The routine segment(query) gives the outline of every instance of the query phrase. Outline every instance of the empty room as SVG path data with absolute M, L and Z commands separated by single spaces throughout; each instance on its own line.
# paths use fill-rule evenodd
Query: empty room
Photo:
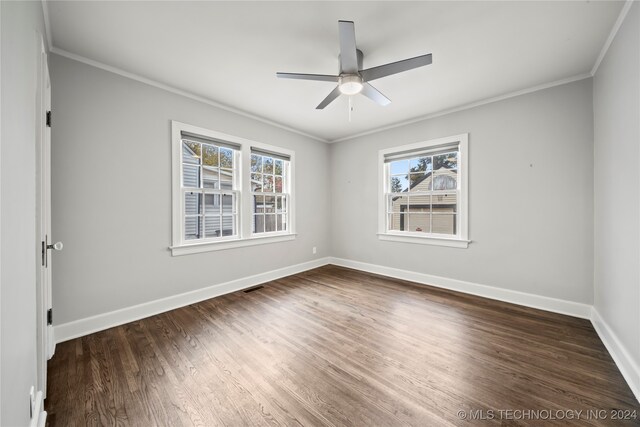
M 565 426 L 640 425 L 640 1 L 116 1 L 0 0 L 0 423 L 1 427 L 88 426 Z

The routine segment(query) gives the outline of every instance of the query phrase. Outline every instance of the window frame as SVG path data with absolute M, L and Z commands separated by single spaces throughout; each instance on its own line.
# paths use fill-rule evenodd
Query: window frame
M 296 239 L 295 224 L 295 152 L 286 149 L 172 120 L 171 122 L 172 148 L 172 244 L 169 248 L 174 256 L 250 246 L 292 240 Z M 183 209 L 183 194 L 185 190 L 182 185 L 183 166 L 182 157 L 182 132 L 226 142 L 240 147 L 236 150 L 235 158 L 236 166 L 234 189 L 224 191 L 236 193 L 237 235 L 211 238 L 188 240 L 184 239 L 185 215 Z M 251 173 L 250 164 L 252 147 L 258 149 L 275 153 L 280 153 L 289 157 L 288 180 L 288 222 L 287 230 L 275 232 L 252 234 L 252 222 L 253 214 L 252 209 Z
M 287 234 L 290 226 L 291 218 L 290 214 L 291 188 L 291 172 L 292 162 L 291 158 L 285 160 L 281 149 L 279 154 L 259 148 L 261 147 L 252 146 L 250 154 L 253 158 L 254 155 L 261 157 L 261 165 L 264 166 L 264 161 L 265 157 L 271 158 L 274 162 L 273 166 L 274 170 L 273 174 L 265 173 L 263 168 L 260 173 L 249 170 L 249 178 L 251 181 L 253 174 L 259 174 L 263 179 L 266 174 L 274 177 L 273 187 L 273 191 L 269 192 L 262 191 L 258 192 L 251 190 L 251 204 L 252 208 L 251 213 L 251 237 L 267 237 L 276 235 Z M 276 201 L 273 214 L 262 211 L 263 221 L 263 227 L 264 231 L 258 232 L 255 231 L 255 218 L 258 214 L 253 210 L 255 197 L 274 197 Z M 266 215 L 275 215 L 276 224 L 278 215 L 277 208 L 278 204 L 277 201 L 279 196 L 285 207 L 285 211 L 279 215 L 285 215 L 286 221 L 286 226 L 284 230 L 266 231 Z M 276 178 L 279 177 L 275 173 L 276 162 L 279 160 L 283 162 L 281 174 L 280 176 L 282 181 L 281 191 L 277 193 Z
M 378 240 L 419 244 L 423 244 L 461 248 L 467 248 L 470 241 L 468 237 L 468 183 L 469 179 L 468 168 L 468 133 L 445 137 L 379 150 L 378 161 L 379 181 L 378 188 Z M 458 197 L 457 210 L 457 235 L 451 235 L 405 231 L 394 231 L 388 229 L 388 202 L 390 171 L 390 162 L 385 163 L 385 158 L 396 154 L 427 149 L 440 146 L 446 147 L 457 145 L 459 150 L 458 159 L 457 177 L 458 187 L 456 191 Z M 407 192 L 408 197 L 411 192 Z
M 182 218 L 180 225 L 183 228 L 180 230 L 181 244 L 202 243 L 210 243 L 237 239 L 240 227 L 240 216 L 239 201 L 241 193 L 240 184 L 239 169 L 241 154 L 240 150 L 233 148 L 233 175 L 231 181 L 232 189 L 222 189 L 220 179 L 219 182 L 219 188 L 204 187 L 204 165 L 199 164 L 200 171 L 200 182 L 198 187 L 193 187 L 185 186 L 183 181 L 184 163 L 181 157 L 180 168 L 180 211 Z M 206 235 L 206 195 L 218 195 L 221 203 L 225 195 L 231 195 L 233 202 L 232 214 L 228 215 L 236 220 L 232 222 L 234 234 L 227 236 L 223 235 L 216 237 L 193 239 L 185 239 L 185 219 L 188 217 L 201 217 L 203 222 L 202 226 L 202 230 Z M 184 207 L 183 203 L 186 203 L 186 193 L 193 192 L 202 194 L 201 208 L 205 207 L 202 213 L 197 215 L 187 215 L 184 211 Z M 221 210 L 219 217 L 221 228 L 224 221 L 225 216 Z M 180 133 L 180 150 L 182 150 L 182 141 L 189 140 L 189 137 L 183 138 Z M 228 148 L 224 144 L 220 144 L 217 148 Z M 193 139 L 192 142 L 204 143 Z M 211 145 L 216 145 L 213 140 Z M 222 173 L 219 169 L 218 173 Z

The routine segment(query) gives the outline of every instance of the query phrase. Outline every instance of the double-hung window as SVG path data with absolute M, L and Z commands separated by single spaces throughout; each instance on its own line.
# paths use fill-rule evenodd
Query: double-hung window
M 467 153 L 468 135 L 464 134 L 445 138 L 383 150 L 379 153 L 381 170 L 379 217 L 379 237 L 383 240 L 389 240 L 460 247 L 467 247 L 468 243 L 467 193 L 468 179 L 467 168 L 468 158 Z
M 172 125 L 173 187 L 173 211 L 172 254 L 179 255 L 295 239 L 294 206 L 293 193 L 294 155 L 293 151 L 173 121 Z
M 255 234 L 284 232 L 288 231 L 288 216 L 289 194 L 290 156 L 262 150 L 252 146 L 251 153 L 251 184 L 253 212 L 252 211 L 253 222 L 252 232 Z
M 184 218 L 183 241 L 213 241 L 228 237 L 238 236 L 238 168 L 239 146 L 195 135 L 185 132 L 181 132 L 182 164 L 182 199 Z

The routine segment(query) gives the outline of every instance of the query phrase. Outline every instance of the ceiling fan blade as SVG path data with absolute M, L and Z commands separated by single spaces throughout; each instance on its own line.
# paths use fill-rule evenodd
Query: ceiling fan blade
M 384 95 L 371 85 L 369 83 L 363 82 L 363 88 L 361 94 L 369 98 L 381 106 L 385 106 L 391 103 L 391 100 Z
M 432 63 L 432 54 L 429 54 L 420 56 L 371 68 L 359 72 L 364 81 L 370 81 L 409 70 L 423 66 L 428 65 Z
M 316 109 L 323 109 L 338 97 L 341 93 L 339 89 L 339 86 L 335 86 L 337 87 L 316 107 Z
M 340 58 L 341 64 L 341 73 L 354 74 L 358 72 L 358 65 L 354 23 L 351 21 L 339 21 Z
M 279 78 L 295 79 L 306 80 L 321 81 L 334 82 L 338 82 L 339 76 L 328 75 L 312 74 L 290 73 L 277 72 L 276 75 Z

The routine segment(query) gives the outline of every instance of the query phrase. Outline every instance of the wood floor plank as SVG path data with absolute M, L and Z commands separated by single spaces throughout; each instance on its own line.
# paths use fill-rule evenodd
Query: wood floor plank
M 119 426 L 350 426 L 587 425 L 640 425 L 640 407 L 589 321 L 334 266 L 327 266 L 263 284 L 263 288 L 249 293 L 237 292 L 59 344 L 49 366 L 48 396 L 46 400 L 49 426 L 115 425 Z M 581 419 L 527 419 L 497 415 L 502 410 L 559 411 L 584 411 Z M 615 409 L 636 411 L 636 419 L 613 421 L 608 411 Z M 461 419 L 458 411 L 486 414 L 483 420 Z M 588 410 L 606 411 L 607 418 L 586 417 Z

